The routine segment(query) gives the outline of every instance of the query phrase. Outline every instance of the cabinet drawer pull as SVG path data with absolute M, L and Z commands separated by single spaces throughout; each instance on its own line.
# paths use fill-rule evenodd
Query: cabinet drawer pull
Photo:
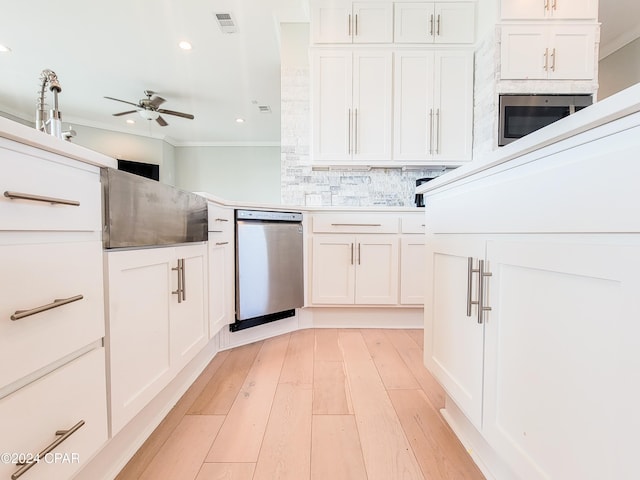
M 355 17 L 355 35 L 358 36 L 358 14 L 356 14 Z
M 54 433 L 58 438 L 56 439 L 38 454 L 38 458 L 42 458 L 52 451 L 65 441 L 86 423 L 83 419 L 68 430 L 59 430 Z M 11 480 L 16 480 L 39 462 L 34 461 L 27 463 L 18 463 L 21 467 L 10 476 Z
M 354 263 L 354 243 L 351 243 L 351 257 L 350 264 L 353 265 Z
M 493 310 L 490 306 L 484 306 L 484 278 L 493 276 L 491 272 L 484 272 L 484 260 L 479 260 L 479 266 L 478 270 L 479 272 L 478 295 L 478 323 L 481 324 L 484 322 L 484 312 Z
M 351 19 L 351 14 L 349 14 L 348 17 L 348 36 L 350 37 L 352 36 Z
M 436 35 L 439 36 L 441 35 L 440 32 L 441 19 L 441 15 L 439 14 L 438 13 L 437 20 L 437 24 Z
M 185 260 L 183 257 L 182 262 L 181 272 L 182 282 L 182 300 L 186 302 L 186 283 L 185 264 Z
M 226 241 L 224 242 L 216 242 L 215 245 L 218 246 L 230 244 L 228 243 L 230 242 Z
M 230 220 L 223 218 L 216 218 L 215 221 L 218 222 L 227 222 Z
M 544 65 L 543 67 L 545 72 L 549 71 L 548 70 L 548 63 L 549 49 L 547 48 L 545 49 L 544 58 Z
M 177 259 L 177 266 L 172 268 L 172 271 L 177 271 L 177 275 L 178 285 L 177 290 L 170 292 L 174 294 L 178 295 L 178 303 L 182 303 L 183 297 L 183 278 L 182 274 L 183 266 L 183 259 Z
M 382 226 L 381 224 L 377 223 L 378 224 L 368 223 L 331 223 L 331 226 L 343 226 L 356 227 L 360 226 L 367 227 L 378 227 Z
M 361 245 L 362 244 L 358 243 L 357 250 L 358 261 L 358 265 L 362 264 L 361 263 Z
M 552 49 L 551 58 L 552 58 L 551 67 L 550 67 L 552 72 L 555 72 L 556 68 L 556 49 L 554 48 Z
M 468 257 L 467 285 L 466 308 L 466 316 L 471 318 L 472 311 L 471 313 L 472 305 L 479 303 L 476 301 L 472 301 L 472 293 L 473 277 L 473 273 L 477 273 L 479 271 L 473 268 L 473 257 Z
M 9 318 L 13 321 L 19 320 L 26 317 L 59 307 L 70 303 L 78 301 L 83 299 L 83 295 L 78 295 L 64 299 L 55 299 L 52 303 L 45 305 L 26 310 L 18 310 Z
M 431 14 L 430 19 L 430 30 L 429 35 L 432 36 L 434 35 L 434 16 L 435 15 Z
M 55 204 L 59 204 L 73 206 L 81 206 L 79 201 L 50 197 L 36 195 L 24 193 L 8 191 L 4 191 L 4 196 L 11 199 L 19 199 L 35 201 L 48 203 Z

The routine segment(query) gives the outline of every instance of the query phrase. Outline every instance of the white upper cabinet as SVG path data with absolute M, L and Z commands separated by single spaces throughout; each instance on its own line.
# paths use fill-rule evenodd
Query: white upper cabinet
M 320 2 L 312 7 L 312 42 L 319 44 L 362 43 L 391 43 L 393 39 L 393 2 L 356 2 L 339 5 L 335 2 Z
M 392 53 L 388 51 L 358 50 L 354 52 L 350 50 L 324 50 L 313 52 L 312 69 L 313 160 L 321 162 L 372 162 L 389 160 L 391 156 L 392 117 Z
M 593 20 L 597 19 L 598 9 L 598 0 L 502 0 L 501 5 L 501 16 L 503 20 L 533 20 L 542 19 Z
M 440 164 L 457 164 L 471 160 L 473 100 L 473 53 L 466 51 L 397 51 L 395 55 L 394 114 L 394 160 L 401 162 L 416 162 Z
M 475 10 L 474 3 L 470 2 L 442 3 L 394 3 L 394 43 L 420 43 L 453 44 L 473 43 L 475 39 Z
M 596 41 L 597 25 L 555 25 L 522 24 L 502 26 L 501 43 L 501 79 L 557 79 L 590 80 L 594 78 L 596 69 Z

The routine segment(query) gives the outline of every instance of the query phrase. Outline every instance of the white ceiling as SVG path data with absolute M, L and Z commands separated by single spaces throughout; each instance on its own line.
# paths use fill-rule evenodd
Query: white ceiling
M 74 123 L 166 139 L 176 145 L 203 144 L 278 144 L 280 140 L 280 63 L 279 22 L 308 22 L 308 0 L 113 0 L 99 1 L 77 0 L 0 0 L 0 43 L 11 48 L 11 53 L 0 53 L 0 110 L 27 120 L 33 120 L 40 81 L 39 74 L 45 67 L 57 72 L 62 88 L 59 103 L 65 125 Z M 640 2 L 636 0 L 600 0 L 601 51 L 621 46 L 640 35 Z M 169 126 L 162 127 L 135 114 L 113 118 L 112 113 L 134 109 L 128 105 L 102 98 L 107 95 L 136 103 L 142 98 L 144 89 L 155 91 L 167 100 L 162 108 L 195 114 L 195 120 L 163 115 Z M 221 33 L 213 14 L 232 13 L 238 26 L 237 34 Z M 183 38 L 193 43 L 193 50 L 186 52 L 176 46 Z M 272 114 L 259 113 L 258 105 L 270 105 Z M 137 120 L 135 125 L 124 124 L 127 118 Z M 237 116 L 246 119 L 244 124 L 235 123 Z

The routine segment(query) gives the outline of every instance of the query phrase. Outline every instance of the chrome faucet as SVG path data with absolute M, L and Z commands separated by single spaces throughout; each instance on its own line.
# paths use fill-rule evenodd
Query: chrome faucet
M 62 90 L 56 73 L 49 69 L 46 69 L 41 72 L 40 77 L 41 82 L 39 96 L 37 102 L 36 118 L 35 127 L 39 130 L 59 138 L 69 138 L 63 135 L 62 128 L 61 114 L 58 108 L 58 95 Z M 50 110 L 48 118 L 45 108 L 45 91 L 47 84 L 54 97 L 54 108 Z

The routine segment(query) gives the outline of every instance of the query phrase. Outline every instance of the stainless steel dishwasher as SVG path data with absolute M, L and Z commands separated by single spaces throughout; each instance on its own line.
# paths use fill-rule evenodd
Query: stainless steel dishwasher
M 295 315 L 295 308 L 302 307 L 304 302 L 303 283 L 303 251 L 302 214 L 298 212 L 265 211 L 253 210 L 236 210 L 236 322 L 230 326 L 231 332 Z

